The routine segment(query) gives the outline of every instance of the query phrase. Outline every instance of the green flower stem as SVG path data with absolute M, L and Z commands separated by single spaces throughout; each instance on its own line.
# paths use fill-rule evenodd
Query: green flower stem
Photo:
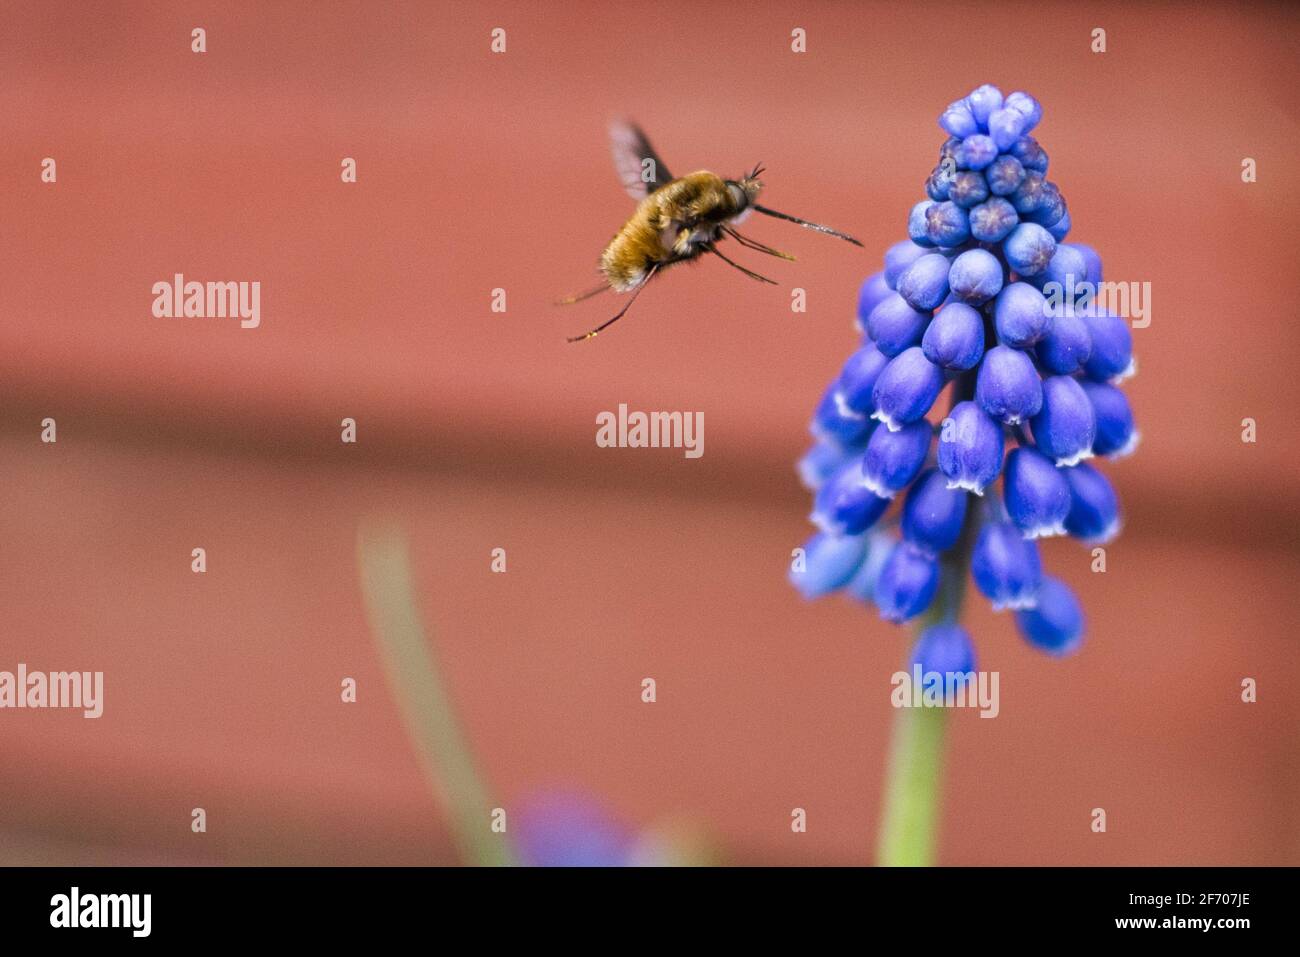
M 895 719 L 885 797 L 885 805 L 877 849 L 877 863 L 882 866 L 930 866 L 933 862 L 936 839 L 937 791 L 943 757 L 946 714 L 943 708 L 902 708 Z
M 934 862 L 940 787 L 945 743 L 946 709 L 940 707 L 896 708 L 877 847 L 877 863 L 882 866 L 930 866 Z M 932 624 L 959 620 L 980 510 L 970 501 L 958 543 L 940 559 L 940 588 L 931 608 L 914 629 L 916 637 Z M 973 396 L 974 379 L 969 373 L 956 382 L 951 400 L 954 405 Z
M 938 799 L 945 741 L 946 709 L 940 707 L 898 708 L 893 730 L 884 804 L 884 811 L 878 844 L 878 863 L 883 866 L 928 866 L 933 863 L 937 829 Z M 977 509 L 972 507 L 968 512 L 959 543 L 942 562 L 940 591 L 931 610 L 916 628 L 916 635 L 932 624 L 958 620 L 969 568 L 969 554 Z
M 515 863 L 506 836 L 490 830 L 492 803 L 479 775 L 438 670 L 436 657 L 428 643 L 415 598 L 406 540 L 399 532 L 362 530 L 358 534 L 358 558 L 361 581 L 371 628 L 408 732 L 433 791 L 444 808 L 462 862 L 496 867 Z

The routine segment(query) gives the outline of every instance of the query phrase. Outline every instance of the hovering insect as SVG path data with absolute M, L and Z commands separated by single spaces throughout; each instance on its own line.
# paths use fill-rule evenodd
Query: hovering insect
M 734 239 L 742 247 L 792 261 L 794 257 L 742 235 L 734 227 L 754 212 L 789 221 L 863 246 L 857 239 L 831 228 L 776 211 L 755 202 L 764 184 L 757 178 L 763 171 L 761 164 L 736 181 L 702 170 L 674 179 L 639 127 L 617 120 L 610 125 L 610 141 L 615 165 L 628 193 L 639 202 L 637 209 L 604 250 L 599 264 L 606 281 L 591 290 L 561 299 L 560 304 L 574 304 L 609 289 L 632 293 L 632 297 L 614 317 L 582 335 L 568 338 L 569 343 L 590 339 L 622 317 L 648 282 L 666 267 L 711 253 L 755 280 L 775 285 L 774 281 L 735 262 L 717 249 L 717 245 L 725 236 Z

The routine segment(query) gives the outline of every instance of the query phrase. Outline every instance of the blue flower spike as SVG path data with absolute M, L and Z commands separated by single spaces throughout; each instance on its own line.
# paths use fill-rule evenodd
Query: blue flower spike
M 1122 525 L 1118 494 L 1096 464 L 1132 453 L 1139 437 L 1132 406 L 1120 383 L 1135 371 L 1130 324 L 1093 302 L 1103 263 L 1095 248 L 1066 238 L 1074 228 L 1064 193 L 1048 176 L 1049 157 L 1035 135 L 1043 119 L 1042 105 L 1030 95 L 985 84 L 949 105 L 938 120 L 947 137 L 906 222 L 905 237 L 887 251 L 882 268 L 860 287 L 856 316 L 863 338 L 817 406 L 811 428 L 816 441 L 799 462 L 799 476 L 814 495 L 813 521 L 821 531 L 806 543 L 804 567 L 790 579 L 809 598 L 840 590 L 875 607 L 883 619 L 900 624 L 927 615 L 911 659 L 926 671 L 963 675 L 976 667 L 972 637 L 956 622 L 951 574 L 967 574 L 996 610 L 1009 609 L 1025 642 L 1050 656 L 1068 655 L 1081 645 L 1085 616 L 1077 596 L 1061 581 L 1044 573 L 1036 539 L 1067 535 L 1090 547 L 1112 541 Z

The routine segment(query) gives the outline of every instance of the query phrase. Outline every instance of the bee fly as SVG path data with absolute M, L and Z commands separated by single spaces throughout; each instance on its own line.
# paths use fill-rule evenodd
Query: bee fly
M 734 227 L 754 212 L 792 222 L 863 246 L 857 239 L 833 229 L 773 210 L 755 202 L 764 184 L 757 177 L 764 171 L 760 165 L 738 180 L 728 180 L 704 169 L 674 179 L 638 127 L 618 121 L 610 125 L 611 146 L 616 167 L 628 193 L 639 202 L 636 211 L 603 251 L 600 267 L 606 281 L 596 288 L 561 300 L 561 304 L 574 304 L 608 289 L 634 293 L 625 306 L 612 318 L 583 335 L 569 338 L 570 343 L 592 338 L 623 316 L 650 280 L 666 267 L 710 253 L 757 281 L 775 284 L 772 280 L 737 263 L 718 250 L 717 243 L 729 236 L 744 248 L 792 261 L 794 257 L 740 234 Z

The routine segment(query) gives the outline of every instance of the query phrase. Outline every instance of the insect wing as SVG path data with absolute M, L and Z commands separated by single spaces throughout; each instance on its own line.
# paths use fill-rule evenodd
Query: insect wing
M 639 201 L 661 186 L 671 181 L 672 177 L 639 127 L 622 120 L 613 120 L 609 127 L 611 150 L 616 170 L 626 190 L 631 197 Z

